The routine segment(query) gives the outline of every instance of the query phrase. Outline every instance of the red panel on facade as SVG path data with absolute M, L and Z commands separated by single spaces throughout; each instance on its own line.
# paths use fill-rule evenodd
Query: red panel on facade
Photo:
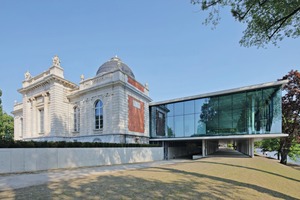
M 144 86 L 143 86 L 139 83 L 130 77 L 128 75 L 128 83 L 132 85 L 139 90 L 143 92 L 144 92 Z
M 145 129 L 145 127 L 144 120 L 145 122 L 144 115 L 144 102 L 142 102 L 138 100 L 133 97 L 128 95 L 128 127 L 129 131 L 135 132 L 144 133 Z

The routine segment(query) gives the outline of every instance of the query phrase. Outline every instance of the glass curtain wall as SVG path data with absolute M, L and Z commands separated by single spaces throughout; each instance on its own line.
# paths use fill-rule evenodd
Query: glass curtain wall
M 273 87 L 251 91 L 204 98 L 154 106 L 150 107 L 151 119 L 151 137 L 190 137 L 197 136 L 220 135 L 251 134 L 281 133 L 281 91 L 280 87 Z

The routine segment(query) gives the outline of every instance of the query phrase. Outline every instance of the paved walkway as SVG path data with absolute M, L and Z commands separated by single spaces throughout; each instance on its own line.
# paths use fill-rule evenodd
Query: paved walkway
M 208 157 L 233 157 L 248 158 L 250 157 L 238 151 L 232 149 L 226 148 L 221 148 L 215 152 L 214 153 L 207 156 Z
M 32 186 L 45 184 L 49 182 L 56 182 L 63 181 L 85 177 L 85 176 L 106 174 L 108 173 L 121 171 L 128 170 L 138 169 L 164 165 L 173 164 L 185 161 L 186 160 L 167 160 L 169 161 L 163 160 L 165 161 L 159 161 L 144 163 L 127 164 L 123 165 L 103 166 L 83 168 L 69 169 L 62 169 L 45 171 L 29 173 L 13 174 L 8 174 L 0 175 L 0 191 L 4 191 L 6 190 L 22 188 Z

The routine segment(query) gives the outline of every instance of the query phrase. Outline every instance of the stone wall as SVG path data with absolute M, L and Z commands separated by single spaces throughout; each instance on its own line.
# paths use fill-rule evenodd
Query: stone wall
M 122 164 L 130 163 L 147 162 L 163 160 L 163 147 L 153 147 L 151 148 L 36 148 L 4 149 L 0 149 L 0 173 L 7 173 L 24 172 L 44 170 L 64 168 L 70 168 L 83 167 L 107 165 Z

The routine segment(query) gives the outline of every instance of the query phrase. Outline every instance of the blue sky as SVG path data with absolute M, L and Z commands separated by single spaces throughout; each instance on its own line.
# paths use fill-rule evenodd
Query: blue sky
M 280 48 L 270 45 L 265 49 L 249 48 L 241 47 L 238 42 L 241 37 L 245 26 L 235 21 L 228 12 L 222 11 L 221 15 L 222 19 L 220 25 L 213 31 L 210 26 L 201 25 L 206 15 L 196 5 L 191 5 L 189 0 L 183 1 L 163 0 L 144 1 L 130 0 L 126 1 L 116 0 L 81 0 L 24 1 L 6 0 L 0 0 L 0 74 L 0 87 L 3 92 L 2 98 L 4 110 L 9 114 L 13 109 L 14 100 L 21 101 L 23 97 L 17 91 L 21 86 L 24 79 L 24 74 L 27 70 L 34 76 L 48 69 L 52 63 L 52 57 L 57 54 L 61 60 L 61 65 L 64 69 L 65 78 L 77 84 L 79 83 L 81 73 L 87 78 L 95 76 L 99 66 L 117 54 L 133 71 L 138 81 L 149 84 L 151 99 L 157 101 L 198 94 L 277 80 L 291 70 L 299 68 L 299 52 L 300 40 L 288 38 L 279 43 Z

